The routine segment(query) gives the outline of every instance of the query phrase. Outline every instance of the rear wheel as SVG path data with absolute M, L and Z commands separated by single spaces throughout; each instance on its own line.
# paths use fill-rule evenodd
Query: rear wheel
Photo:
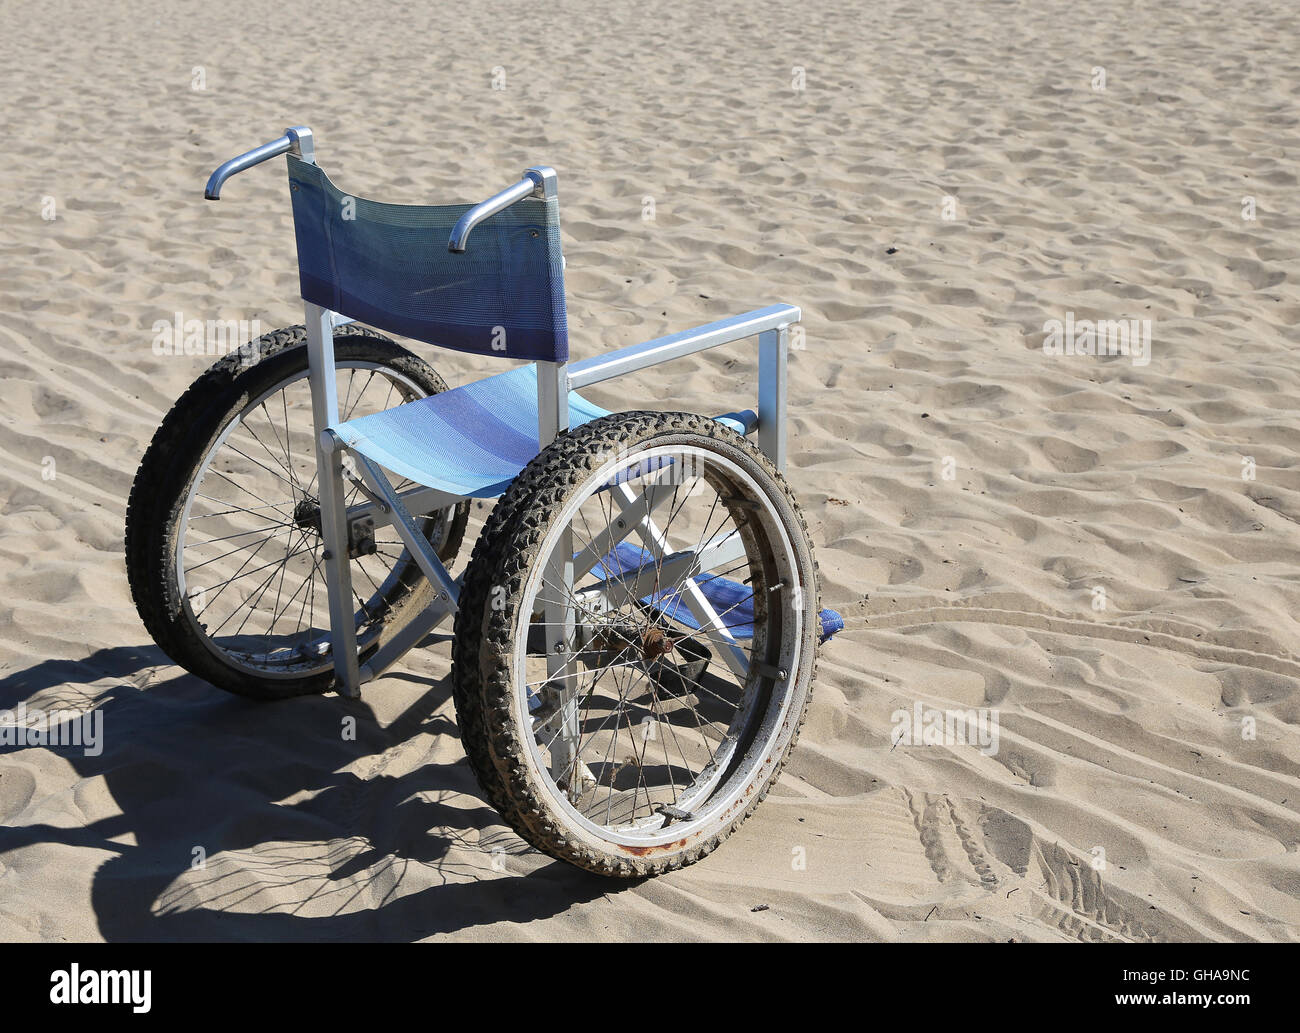
M 333 680 L 316 477 L 316 457 L 304 327 L 294 327 L 269 334 L 218 361 L 188 389 L 159 427 L 136 476 L 127 510 L 126 557 L 132 594 L 147 629 L 168 656 L 190 672 L 228 691 L 265 700 L 329 690 Z M 443 391 L 447 386 L 430 365 L 384 336 L 359 326 L 337 329 L 334 341 L 340 414 L 345 420 Z M 352 567 L 356 629 L 361 651 L 374 649 L 428 603 L 431 590 L 393 528 L 383 526 L 357 548 Z M 468 517 L 468 503 L 419 518 L 426 536 L 446 563 L 457 553 Z M 350 484 L 344 496 L 348 505 L 366 501 Z
M 602 874 L 630 877 L 654 874 L 695 861 L 713 849 L 751 813 L 777 776 L 798 734 L 811 689 L 817 641 L 817 569 L 803 519 L 787 485 L 765 456 L 739 435 L 713 421 L 689 414 L 621 413 L 597 420 L 557 439 L 518 476 L 489 518 L 467 571 L 456 620 L 452 680 L 466 751 L 489 799 L 522 837 L 548 854 Z

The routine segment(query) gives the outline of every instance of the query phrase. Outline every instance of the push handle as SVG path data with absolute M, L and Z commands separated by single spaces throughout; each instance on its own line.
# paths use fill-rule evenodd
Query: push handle
M 314 164 L 314 151 L 311 129 L 299 126 L 287 129 L 282 137 L 253 149 L 222 164 L 210 176 L 205 188 L 205 199 L 214 201 L 220 199 L 220 191 L 224 182 L 232 176 L 278 155 L 292 152 L 306 162 Z
M 525 170 L 523 179 L 512 186 L 476 205 L 464 214 L 453 227 L 448 244 L 449 251 L 453 253 L 464 253 L 471 231 L 483 221 L 523 199 L 530 196 L 552 198 L 556 196 L 556 172 L 549 167 L 539 166 Z

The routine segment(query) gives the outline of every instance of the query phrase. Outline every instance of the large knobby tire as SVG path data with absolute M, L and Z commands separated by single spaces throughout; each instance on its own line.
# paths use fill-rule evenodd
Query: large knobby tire
M 816 670 L 818 578 L 807 527 L 787 483 L 766 456 L 738 434 L 715 421 L 685 413 L 626 412 L 608 416 L 561 435 L 520 473 L 489 517 L 466 572 L 455 623 L 452 672 L 456 709 L 464 746 L 486 798 L 523 839 L 549 855 L 606 876 L 639 879 L 696 862 L 715 848 L 750 815 L 775 781 L 799 735 Z M 804 615 L 781 632 L 798 639 L 797 661 L 784 682 L 762 681 L 770 714 L 754 727 L 770 722 L 734 758 L 737 774 L 730 784 L 720 774 L 717 805 L 707 801 L 672 827 L 681 831 L 668 843 L 647 847 L 624 843 L 588 826 L 563 805 L 564 783 L 551 778 L 536 755 L 527 673 L 519 690 L 520 654 L 535 657 L 537 647 L 524 645 L 529 631 L 547 633 L 547 625 L 537 628 L 538 568 L 568 518 L 607 473 L 610 455 L 630 456 L 664 447 L 691 449 L 731 464 L 758 488 L 766 519 L 788 543 L 791 570 L 799 584 Z M 612 797 L 615 774 L 593 776 L 598 784 L 608 777 Z
M 125 546 L 128 581 L 138 612 L 153 640 L 178 666 L 222 689 L 250 698 L 273 700 L 328 691 L 335 681 L 328 655 L 303 666 L 261 675 L 226 658 L 206 636 L 178 583 L 178 530 L 202 463 L 223 433 L 251 402 L 279 385 L 306 383 L 308 364 L 305 327 L 297 326 L 272 332 L 222 357 L 197 379 L 167 414 L 144 456 L 132 486 L 127 511 Z M 366 328 L 350 325 L 334 331 L 334 353 L 339 368 L 391 371 L 420 396 L 444 392 L 448 386 L 429 364 L 384 336 Z M 411 562 L 401 561 L 400 596 L 373 635 L 369 650 L 398 629 L 427 602 L 428 587 Z M 455 556 L 464 534 L 468 515 L 468 503 L 438 517 L 438 553 L 446 563 Z

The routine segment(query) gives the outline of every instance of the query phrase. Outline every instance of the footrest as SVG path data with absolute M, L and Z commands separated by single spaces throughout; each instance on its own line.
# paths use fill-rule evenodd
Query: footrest
M 753 638 L 753 592 L 749 586 L 721 576 L 704 573 L 692 579 L 721 618 L 724 625 L 737 640 Z M 621 542 L 592 569 L 599 577 L 614 578 L 628 571 L 637 569 L 655 560 L 651 553 L 631 543 Z M 700 630 L 700 625 L 682 598 L 677 588 L 644 596 L 640 601 L 657 612 L 695 631 Z M 844 628 L 844 619 L 837 611 L 822 608 L 819 613 L 820 626 L 819 641 L 825 642 Z

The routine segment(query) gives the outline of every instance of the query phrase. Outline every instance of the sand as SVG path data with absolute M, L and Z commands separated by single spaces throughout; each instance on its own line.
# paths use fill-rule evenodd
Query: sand
M 458 5 L 253 4 L 45 2 L 7 4 L 0 44 L 3 128 L 0 321 L 0 706 L 95 706 L 105 715 L 104 751 L 0 749 L 0 938 L 8 940 L 257 939 L 1300 940 L 1300 570 L 1296 346 L 1300 344 L 1299 50 L 1294 12 L 1272 3 L 842 3 Z M 446 635 L 437 635 L 349 709 L 333 695 L 265 707 L 227 696 L 170 665 L 148 639 L 127 593 L 121 546 L 126 495 L 153 428 L 207 360 L 153 354 L 153 322 L 185 317 L 260 320 L 265 330 L 301 321 L 289 204 L 279 161 L 231 181 L 219 205 L 200 198 L 212 167 L 298 123 L 316 130 L 319 161 L 346 190 L 401 203 L 479 200 L 538 162 L 558 169 L 574 355 L 580 357 L 781 300 L 803 306 L 805 339 L 791 361 L 790 479 L 805 508 L 823 573 L 823 601 L 845 613 L 848 628 L 825 648 L 805 734 L 782 781 L 750 822 L 705 863 L 639 886 L 601 882 L 526 849 L 479 795 L 456 734 Z M 753 403 L 756 349 L 743 344 L 668 366 L 636 388 L 657 405 L 712 413 Z M 999 749 L 893 743 L 895 711 L 989 707 L 999 719 Z M 1047 355 L 1045 323 L 1065 320 L 1152 320 L 1146 356 Z M 496 369 L 489 360 L 428 355 L 453 384 Z M 342 713 L 361 715 L 356 743 L 337 736 Z M 594 389 L 593 399 L 617 410 L 633 392 Z

